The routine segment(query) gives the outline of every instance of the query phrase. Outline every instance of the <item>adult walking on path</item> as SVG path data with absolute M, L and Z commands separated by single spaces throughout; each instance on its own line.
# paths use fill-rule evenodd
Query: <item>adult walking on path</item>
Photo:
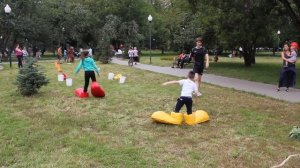
M 278 86 L 274 85 L 261 83 L 238 79 L 226 77 L 211 74 L 207 74 L 203 77 L 202 81 L 206 83 L 214 84 L 215 85 L 224 87 L 231 88 L 242 91 L 250 92 L 282 100 L 295 103 L 300 103 L 300 89 L 290 89 L 290 92 L 278 92 L 274 89 Z M 152 71 L 155 72 L 165 74 L 181 77 L 185 77 L 189 70 L 191 69 L 176 69 L 169 67 L 162 67 L 150 65 L 142 64 L 141 63 L 134 67 L 135 68 Z M 120 59 L 114 58 L 113 57 L 112 62 L 113 63 L 128 66 L 128 62 Z
M 192 49 L 190 57 L 194 59 L 193 71 L 195 74 L 195 82 L 198 89 L 199 90 L 201 89 L 199 89 L 201 82 L 204 68 L 208 68 L 209 66 L 209 57 L 208 52 L 206 48 L 201 45 L 203 45 L 203 41 L 202 38 L 198 37 L 195 41 L 196 42 L 196 46 Z

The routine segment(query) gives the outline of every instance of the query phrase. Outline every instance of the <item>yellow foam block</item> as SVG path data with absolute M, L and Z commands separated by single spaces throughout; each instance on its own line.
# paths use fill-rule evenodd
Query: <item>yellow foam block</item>
M 118 74 L 114 76 L 115 81 L 116 80 L 119 80 L 120 79 L 122 75 L 120 74 Z
M 193 125 L 204 122 L 208 121 L 209 119 L 208 113 L 202 110 L 197 110 L 199 111 L 194 112 L 191 114 L 190 115 L 184 114 L 185 123 L 188 125 Z
M 157 122 L 162 123 L 169 124 L 173 124 L 177 125 L 182 123 L 177 120 L 179 119 L 174 118 L 169 114 L 165 112 L 161 111 L 157 111 L 155 112 L 151 115 L 151 117 L 152 119 Z
M 59 65 L 57 61 L 54 62 L 56 63 L 54 63 L 56 68 L 58 72 L 62 72 L 61 66 Z
M 209 117 L 208 113 L 202 110 L 197 110 L 195 113 L 194 111 L 196 123 L 200 123 L 204 122 L 209 121 Z

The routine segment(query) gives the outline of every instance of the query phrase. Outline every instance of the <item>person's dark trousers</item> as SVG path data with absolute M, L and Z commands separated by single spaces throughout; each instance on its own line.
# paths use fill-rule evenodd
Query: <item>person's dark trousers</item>
M 175 112 L 179 112 L 183 105 L 186 105 L 187 113 L 188 114 L 192 114 L 192 102 L 193 102 L 191 97 L 184 97 L 182 96 L 177 99 L 177 103 L 175 108 Z
M 22 62 L 22 57 L 21 56 L 17 56 L 18 61 L 18 65 L 19 69 L 21 67 L 23 67 Z
M 84 92 L 88 92 L 87 91 L 89 84 L 89 79 L 91 78 L 93 82 L 97 80 L 96 79 L 94 71 L 85 71 L 85 81 L 84 88 Z

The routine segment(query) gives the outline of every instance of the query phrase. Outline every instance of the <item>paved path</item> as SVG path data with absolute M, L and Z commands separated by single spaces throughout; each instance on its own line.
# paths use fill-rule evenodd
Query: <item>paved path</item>
M 294 103 L 300 103 L 300 90 L 298 89 L 292 89 L 291 88 L 289 92 L 284 91 L 284 88 L 282 88 L 282 91 L 278 92 L 276 90 L 277 86 L 273 85 L 255 82 L 226 77 L 214 75 L 212 74 L 204 74 L 202 78 L 203 82 L 212 84 L 224 87 L 231 88 L 238 90 L 255 93 L 257 94 L 266 96 Z M 144 64 L 137 64 L 139 65 L 134 65 L 135 68 L 144 69 L 142 70 L 147 70 L 160 73 L 167 74 L 180 77 L 185 77 L 190 69 L 182 69 L 167 67 L 162 67 Z M 115 58 L 113 58 L 112 62 L 117 64 L 124 65 L 128 66 L 128 65 L 127 61 L 122 60 Z

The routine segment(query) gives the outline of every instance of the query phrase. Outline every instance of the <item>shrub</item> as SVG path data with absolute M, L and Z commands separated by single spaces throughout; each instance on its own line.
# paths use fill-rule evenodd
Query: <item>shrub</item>
M 300 127 L 294 126 L 294 127 L 289 134 L 289 137 L 295 139 L 300 140 Z
M 111 50 L 108 46 L 107 48 L 102 48 L 102 50 L 100 51 L 98 56 L 97 57 L 100 62 L 104 64 L 108 64 L 110 63 L 112 59 L 112 55 L 113 55 Z
M 36 65 L 36 60 L 32 58 L 27 58 L 26 61 L 26 63 L 23 68 L 20 69 L 16 79 L 17 90 L 24 96 L 30 96 L 36 94 L 40 88 L 44 85 L 47 85 L 49 82 L 48 78 L 47 80 L 44 73 L 40 71 L 37 64 Z

